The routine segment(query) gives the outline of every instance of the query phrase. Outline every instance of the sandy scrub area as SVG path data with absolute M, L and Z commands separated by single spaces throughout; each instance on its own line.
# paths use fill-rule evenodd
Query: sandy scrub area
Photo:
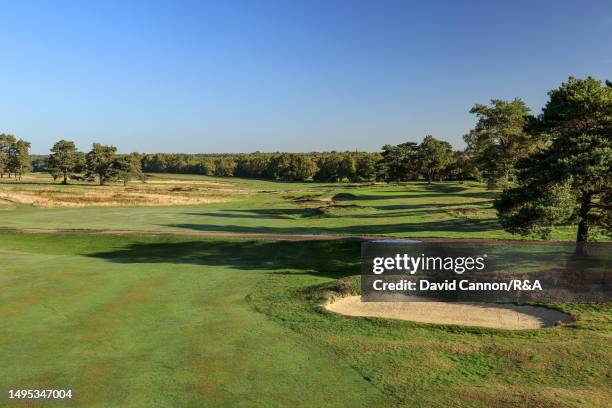
M 47 208 L 74 207 L 101 206 L 156 206 L 193 205 L 219 203 L 229 201 L 228 197 L 221 195 L 226 191 L 205 191 L 161 190 L 157 189 L 109 186 L 99 188 L 89 187 L 74 190 L 57 188 L 39 188 L 35 190 L 24 190 L 12 187 L 7 187 L 0 190 L 0 201 L 7 203 L 32 205 L 36 207 Z
M 553 326 L 558 322 L 571 322 L 572 318 L 567 314 L 548 308 L 507 304 L 479 303 L 467 303 L 432 301 L 398 302 L 361 302 L 360 296 L 348 296 L 325 305 L 326 310 L 349 316 L 361 316 L 408 320 L 422 323 L 449 324 L 507 329 L 534 329 Z

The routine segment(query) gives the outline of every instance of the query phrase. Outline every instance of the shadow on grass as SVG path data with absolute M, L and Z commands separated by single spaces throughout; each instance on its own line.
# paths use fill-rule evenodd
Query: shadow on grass
M 237 218 L 260 219 L 293 219 L 292 216 L 309 217 L 320 215 L 320 212 L 315 208 L 306 207 L 304 208 L 290 208 L 268 209 L 241 210 L 237 209 L 229 209 L 217 212 L 186 213 L 186 215 L 204 216 L 224 218 Z
M 483 232 L 500 230 L 500 226 L 495 218 L 485 219 L 456 219 L 410 223 L 399 223 L 379 225 L 355 225 L 331 227 L 325 227 L 319 226 L 315 227 L 291 226 L 286 227 L 256 226 L 201 224 L 194 223 L 172 224 L 163 224 L 164 227 L 178 228 L 201 231 L 280 234 L 324 234 L 357 235 L 367 234 L 372 235 L 380 235 L 407 232 L 416 233 L 457 232 Z
M 407 190 L 404 192 L 400 192 L 396 191 L 395 194 L 362 194 L 356 193 L 357 198 L 354 200 L 366 200 L 370 201 L 379 200 L 392 200 L 396 199 L 409 200 L 416 200 L 426 198 L 443 198 L 447 199 L 451 197 L 457 199 L 472 198 L 476 198 L 492 200 L 496 197 L 496 193 L 488 191 L 465 192 L 457 194 L 441 192 L 426 192 Z
M 277 241 L 247 240 L 233 241 L 196 240 L 179 242 L 136 242 L 111 251 L 93 253 L 86 255 L 112 262 L 129 264 L 136 263 L 160 263 L 228 266 L 241 270 L 264 270 L 282 274 L 304 274 L 337 279 L 360 273 L 360 243 L 355 241 Z

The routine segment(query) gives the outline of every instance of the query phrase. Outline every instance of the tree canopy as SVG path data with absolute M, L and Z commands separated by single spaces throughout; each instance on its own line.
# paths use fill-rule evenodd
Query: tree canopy
M 536 135 L 525 132 L 525 126 L 529 117 L 530 110 L 521 99 L 516 98 L 509 102 L 497 99 L 491 100 L 491 106 L 476 103 L 469 112 L 477 116 L 477 122 L 474 128 L 463 138 L 468 147 L 468 151 L 485 180 L 490 184 L 506 184 L 514 180 L 514 167 L 518 159 L 527 155 L 538 146 L 539 139 Z
M 78 166 L 79 158 L 75 144 L 71 141 L 61 140 L 54 144 L 54 146 L 49 150 L 53 153 L 49 156 L 48 163 L 49 170 L 53 175 L 55 171 L 63 176 L 63 184 L 68 184 L 68 179 Z
M 453 159 L 453 152 L 451 144 L 445 141 L 439 140 L 430 135 L 427 135 L 419 146 L 418 149 L 418 165 L 420 171 L 431 184 L 434 178 L 442 178 L 442 173 L 451 163 Z
M 86 162 L 87 178 L 94 179 L 97 175 L 100 185 L 104 185 L 108 181 L 112 180 L 116 176 L 114 164 L 114 161 L 117 150 L 116 146 L 106 146 L 98 143 L 94 143 L 91 151 L 86 154 Z
M 581 243 L 587 242 L 593 230 L 599 230 L 608 235 L 612 234 L 612 88 L 591 77 L 580 79 L 570 77 L 567 82 L 549 92 L 549 100 L 540 115 L 532 120 L 528 127 L 533 132 L 550 138 L 549 146 L 517 162 L 517 186 L 504 191 L 495 203 L 502 226 L 507 230 L 514 233 L 528 234 L 534 232 L 547 236 L 555 225 L 571 223 L 577 224 L 576 242 Z

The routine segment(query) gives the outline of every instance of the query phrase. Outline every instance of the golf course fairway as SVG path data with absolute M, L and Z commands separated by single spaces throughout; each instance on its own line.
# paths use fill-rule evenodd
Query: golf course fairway
M 348 318 L 323 311 L 319 305 L 325 292 L 333 289 L 336 281 L 358 273 L 359 243 L 342 241 L 300 242 L 195 239 L 188 237 L 144 237 L 1 233 L 0 254 L 11 261 L 0 264 L 0 346 L 0 382 L 14 388 L 71 388 L 75 394 L 73 402 L 54 402 L 54 406 L 127 407 L 214 406 L 272 407 L 277 406 L 483 406 L 517 406 L 606 406 L 612 399 L 609 389 L 610 365 L 600 363 L 611 358 L 609 306 L 567 305 L 564 310 L 579 318 L 566 326 L 535 330 L 513 331 L 413 323 L 372 318 Z

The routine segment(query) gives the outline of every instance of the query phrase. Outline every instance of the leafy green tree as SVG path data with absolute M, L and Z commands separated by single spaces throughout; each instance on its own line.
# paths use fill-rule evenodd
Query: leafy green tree
M 356 161 L 355 168 L 355 174 L 357 179 L 361 181 L 371 181 L 376 179 L 377 172 L 377 168 L 378 162 L 383 158 L 378 154 L 371 154 L 367 153 L 359 156 Z
M 312 179 L 318 168 L 315 162 L 311 157 L 304 155 L 293 155 L 291 165 L 293 177 L 293 181 L 306 181 Z
M 220 177 L 229 177 L 234 175 L 234 171 L 236 166 L 236 162 L 229 158 L 218 158 L 214 163 L 215 165 L 214 175 Z
M 269 171 L 273 178 L 277 180 L 290 181 L 305 181 L 311 179 L 317 170 L 317 167 L 315 163 L 311 158 L 301 154 L 296 154 L 284 153 L 273 157 L 269 164 Z
M 77 151 L 75 155 L 75 165 L 73 171 L 75 173 L 85 173 L 87 168 L 86 154 L 85 153 L 81 151 Z
M 30 143 L 21 139 L 20 139 L 9 146 L 8 157 L 8 164 L 9 172 L 12 172 L 20 181 L 23 174 L 31 170 L 31 158 L 29 154 Z
M 509 102 L 497 99 L 491 100 L 491 106 L 480 104 L 475 104 L 469 112 L 477 116 L 478 120 L 474 129 L 463 137 L 468 146 L 468 152 L 475 160 L 485 179 L 489 184 L 494 185 L 499 183 L 506 184 L 513 180 L 514 166 L 518 159 L 526 156 L 537 148 L 540 144 L 540 138 L 536 135 L 526 133 L 524 129 L 529 117 L 530 110 L 521 99 L 517 98 Z
M 567 82 L 549 92 L 549 100 L 540 115 L 531 122 L 529 130 L 548 136 L 552 142 L 547 149 L 539 151 L 517 163 L 517 186 L 504 191 L 495 204 L 501 224 L 508 232 L 525 234 L 536 232 L 547 237 L 553 225 L 577 223 L 577 252 L 581 253 L 593 230 L 600 230 L 609 236 L 612 232 L 612 87 L 603 85 L 595 78 L 578 79 L 570 77 Z
M 201 174 L 210 176 L 214 175 L 215 168 L 215 164 L 213 159 L 211 158 L 203 158 L 196 164 L 195 169 L 196 174 Z
M 141 155 L 135 152 L 128 155 L 119 156 L 114 158 L 113 165 L 113 173 L 118 180 L 122 181 L 125 187 L 131 179 L 137 179 L 144 183 L 145 179 L 141 165 Z
M 76 169 L 78 162 L 77 149 L 73 141 L 60 140 L 49 150 L 53 153 L 49 156 L 48 163 L 51 175 L 59 173 L 63 176 L 62 184 L 68 184 L 68 179 Z
M 6 153 L 3 149 L 0 149 L 0 178 L 3 178 L 5 172 L 8 166 L 8 157 Z
M 385 181 L 397 181 L 395 182 L 405 181 L 416 177 L 418 169 L 418 144 L 414 142 L 406 142 L 396 146 L 388 145 L 383 146 L 382 159 L 380 166 L 380 170 L 382 177 Z
M 318 169 L 313 178 L 318 181 L 333 182 L 338 181 L 340 176 L 339 177 L 340 169 L 339 171 L 340 163 L 340 156 L 336 153 L 328 153 L 330 154 L 325 154 L 318 158 L 316 165 L 317 164 Z
M 452 160 L 444 170 L 446 178 L 457 180 L 462 184 L 467 179 L 473 179 L 477 178 L 477 170 L 474 165 L 474 161 L 469 156 L 466 151 L 454 151 Z
M 114 179 L 116 175 L 115 173 L 114 160 L 116 155 L 117 149 L 115 146 L 110 146 L 102 145 L 98 143 L 94 143 L 91 151 L 86 154 L 86 177 L 89 179 L 93 179 L 97 176 L 99 180 L 99 184 L 103 185 L 108 181 Z
M 9 151 L 16 141 L 15 136 L 8 134 L 0 134 L 0 179 L 5 175 L 3 174 L 9 170 Z M 10 171 L 9 176 L 10 178 Z
M 420 172 L 427 178 L 429 185 L 434 178 L 441 178 L 443 170 L 452 162 L 453 156 L 453 152 L 451 144 L 445 141 L 439 140 L 430 135 L 427 135 L 418 147 L 418 164 Z
M 352 182 L 356 180 L 356 163 L 354 158 L 351 154 L 347 153 L 341 156 L 341 158 L 339 162 L 337 175 L 340 180 L 347 180 Z

